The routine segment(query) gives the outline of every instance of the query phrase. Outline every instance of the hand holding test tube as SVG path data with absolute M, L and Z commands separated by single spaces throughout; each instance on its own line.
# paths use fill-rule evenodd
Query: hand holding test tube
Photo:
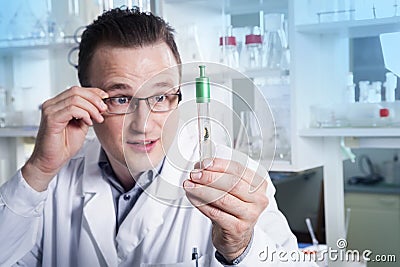
M 201 168 L 205 168 L 202 163 L 204 159 L 212 157 L 213 153 L 211 137 L 211 126 L 209 113 L 210 97 L 210 89 L 209 78 L 205 76 L 205 65 L 199 66 L 200 70 L 200 77 L 196 78 L 196 99 L 198 114 L 198 124 L 199 146 L 200 160 Z

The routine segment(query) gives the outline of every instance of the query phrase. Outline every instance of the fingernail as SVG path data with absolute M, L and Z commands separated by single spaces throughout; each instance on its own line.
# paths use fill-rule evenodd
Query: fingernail
M 191 179 L 196 180 L 200 180 L 201 176 L 202 176 L 202 172 L 199 170 L 193 170 L 190 175 Z
M 108 93 L 104 92 L 103 90 L 101 93 L 101 97 L 104 98 L 108 98 L 109 96 L 108 97 Z
M 103 109 L 106 110 L 108 108 L 106 104 L 104 102 L 100 102 L 102 103 L 100 104 Z
M 213 166 L 213 160 L 209 158 L 208 158 L 204 160 L 203 161 L 202 167 L 204 168 L 207 168 Z
M 186 180 L 184 183 L 184 188 L 186 188 L 190 189 L 195 187 L 195 184 L 189 180 Z

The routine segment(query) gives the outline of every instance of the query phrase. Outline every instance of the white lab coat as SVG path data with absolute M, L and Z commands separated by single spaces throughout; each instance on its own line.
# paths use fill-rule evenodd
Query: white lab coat
M 80 267 L 109 266 L 195 266 L 191 258 L 192 248 L 197 247 L 200 257 L 199 266 L 222 266 L 214 257 L 215 250 L 210 235 L 212 226 L 209 220 L 188 202 L 181 185 L 183 180 L 187 179 L 188 173 L 181 170 L 167 159 L 160 175 L 140 197 L 120 227 L 116 236 L 116 219 L 110 186 L 102 177 L 98 164 L 100 144 L 95 140 L 87 141 L 85 145 L 51 182 L 47 191 L 39 193 L 30 188 L 23 178 L 20 171 L 0 188 L 0 266 L 12 266 L 18 262 L 18 266 L 76 266 Z M 240 266 L 261 266 L 265 264 L 258 257 L 265 248 L 291 250 L 296 249 L 296 241 L 284 217 L 278 210 L 274 197 L 274 188 L 269 178 L 267 193 L 270 203 L 256 225 L 250 250 Z M 220 157 L 229 158 L 232 151 L 228 148 L 219 146 L 216 153 Z M 182 155 L 189 155 L 195 152 L 185 143 L 180 147 Z

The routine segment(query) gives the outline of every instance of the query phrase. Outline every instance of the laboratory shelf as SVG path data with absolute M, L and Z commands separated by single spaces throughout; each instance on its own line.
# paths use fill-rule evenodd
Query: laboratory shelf
M 28 51 L 37 51 L 39 55 L 41 51 L 57 50 L 61 50 L 71 48 L 78 46 L 78 44 L 69 39 L 67 41 L 67 38 L 64 42 L 56 43 L 44 44 L 46 43 L 40 44 L 34 44 L 30 45 L 26 44 L 20 45 L 16 45 L 6 46 L 0 47 L 0 56 L 5 56 Z M 5 40 L 0 40 L 1 43 L 5 42 Z
M 34 137 L 36 136 L 38 131 L 38 127 L 36 126 L 22 126 L 20 127 L 10 127 L 0 128 L 0 137 Z
M 313 34 L 328 35 L 337 35 L 346 38 L 352 38 L 367 37 L 376 36 L 380 34 L 385 33 L 396 32 L 400 30 L 400 16 L 394 16 L 394 17 L 360 20 L 355 20 L 341 21 L 325 23 L 321 23 L 298 25 L 296 26 L 296 30 L 301 33 Z
M 400 128 L 309 128 L 300 130 L 299 135 L 303 137 L 396 137 L 400 138 Z
M 248 70 L 238 69 L 234 69 L 224 65 L 218 63 L 210 62 L 199 62 L 196 64 L 188 65 L 189 67 L 184 66 L 182 73 L 182 82 L 194 82 L 195 78 L 199 76 L 198 66 L 204 64 L 207 66 L 206 72 L 206 76 L 210 77 L 210 81 L 219 82 L 235 79 L 253 78 L 266 77 L 281 77 L 282 73 L 281 69 L 273 69 L 263 68 Z
M 278 160 L 274 160 L 272 163 L 272 167 L 270 163 L 271 162 L 268 162 L 263 160 L 259 163 L 270 171 L 277 172 L 291 172 L 289 173 L 296 172 L 300 172 L 315 168 L 321 166 L 321 164 L 316 163 L 318 164 L 300 165 L 296 165 L 289 161 Z
M 338 137 L 343 138 L 342 141 L 343 141 L 342 145 L 351 148 L 400 148 L 400 128 L 325 128 L 323 129 L 304 129 L 299 132 L 299 136 L 304 137 Z
M 246 14 L 253 13 L 257 13 L 261 10 L 265 10 L 271 13 L 287 13 L 288 4 L 288 0 L 272 1 L 249 0 L 243 1 L 226 1 L 204 0 L 199 1 L 197 0 L 164 0 L 168 4 L 175 5 L 179 5 L 184 4 L 189 5 L 194 8 L 200 9 L 201 8 L 205 8 L 219 12 L 223 11 L 226 14 L 236 15 L 237 14 L 241 15 Z

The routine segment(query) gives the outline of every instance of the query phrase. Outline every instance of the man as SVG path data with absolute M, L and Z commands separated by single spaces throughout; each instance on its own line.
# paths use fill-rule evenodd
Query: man
M 201 266 L 215 266 L 239 264 L 246 266 L 258 266 L 262 264 L 259 258 L 265 248 L 290 250 L 296 248 L 296 241 L 289 229 L 286 220 L 278 210 L 273 196 L 274 190 L 271 182 L 240 163 L 218 157 L 207 159 L 203 170 L 194 169 L 189 175 L 174 168 L 165 155 L 176 138 L 179 115 L 177 107 L 182 95 L 179 89 L 180 71 L 175 65 L 182 63 L 173 37 L 173 30 L 160 18 L 139 11 L 114 9 L 105 13 L 85 29 L 80 46 L 78 76 L 82 87 L 74 86 L 44 103 L 41 122 L 33 154 L 17 174 L 0 188 L 0 265 L 49 266 L 152 266 L 174 264 L 181 266 L 194 266 L 193 256 Z M 84 142 L 90 125 L 94 128 L 97 139 Z M 181 195 L 172 185 L 177 182 L 183 184 L 185 194 Z M 152 79 L 165 70 L 171 70 L 159 79 Z

